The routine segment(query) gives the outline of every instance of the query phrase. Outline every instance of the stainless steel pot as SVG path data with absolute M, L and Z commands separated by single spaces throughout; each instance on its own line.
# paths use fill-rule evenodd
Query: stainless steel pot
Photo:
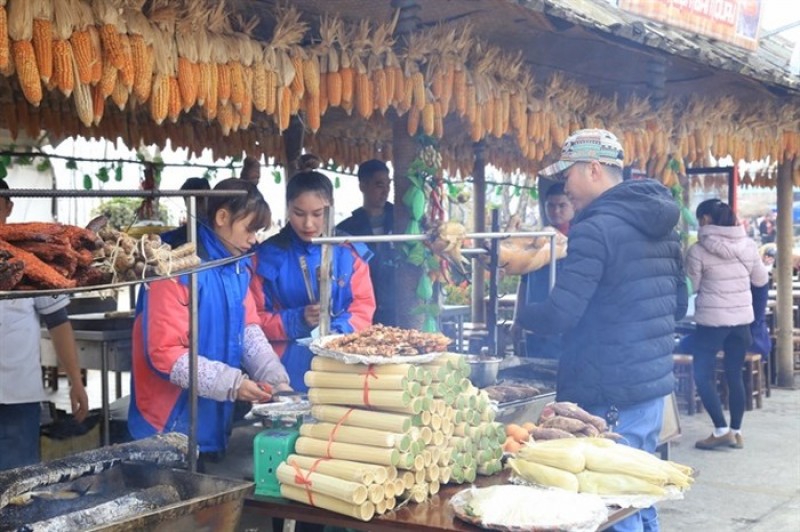
M 503 359 L 498 357 L 471 355 L 464 355 L 467 361 L 470 365 L 470 379 L 475 386 L 482 388 L 496 384 L 500 363 Z

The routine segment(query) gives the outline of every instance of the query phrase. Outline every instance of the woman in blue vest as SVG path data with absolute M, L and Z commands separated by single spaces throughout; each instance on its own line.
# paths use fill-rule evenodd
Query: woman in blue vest
M 271 400 L 270 390 L 289 390 L 287 374 L 259 326 L 255 305 L 248 289 L 251 265 L 249 258 L 199 272 L 198 317 L 199 352 L 198 365 L 198 442 L 201 453 L 220 453 L 225 450 L 236 400 L 261 402 Z M 133 437 L 141 438 L 162 432 L 188 432 L 190 423 L 188 411 L 189 364 L 188 343 L 189 333 L 188 276 L 151 282 L 148 289 L 141 291 L 133 333 L 132 390 L 128 426 Z M 270 208 L 256 187 L 247 181 L 231 178 L 219 183 L 213 190 L 246 191 L 246 195 L 216 196 L 209 199 L 207 224 L 198 225 L 198 254 L 204 262 L 238 256 L 247 253 L 256 242 L 256 232 L 270 223 Z

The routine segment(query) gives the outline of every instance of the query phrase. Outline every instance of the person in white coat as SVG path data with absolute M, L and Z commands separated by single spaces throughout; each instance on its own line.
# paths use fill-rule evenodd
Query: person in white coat
M 697 242 L 689 250 L 686 262 L 686 271 L 697 294 L 695 315 L 696 331 L 693 341 L 693 364 L 698 393 L 714 424 L 713 433 L 707 438 L 695 442 L 698 449 L 713 449 L 719 447 L 743 448 L 741 426 L 745 408 L 745 393 L 742 369 L 747 349 L 752 343 L 750 325 L 754 320 L 751 286 L 762 287 L 768 282 L 768 273 L 760 258 L 755 242 L 747 236 L 729 205 L 713 198 L 699 204 L 695 212 L 700 226 Z M 715 384 L 717 352 L 724 350 L 724 366 L 729 395 L 730 424 L 726 421 Z

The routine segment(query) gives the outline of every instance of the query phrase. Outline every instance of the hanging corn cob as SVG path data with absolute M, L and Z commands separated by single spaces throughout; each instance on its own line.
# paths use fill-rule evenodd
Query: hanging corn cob
M 52 60 L 53 32 L 53 5 L 51 0 L 30 0 L 33 14 L 33 29 L 32 42 L 34 51 L 34 55 L 42 82 L 46 85 L 49 81 L 52 74 L 53 65 Z
M 42 99 L 42 86 L 38 67 L 35 56 L 32 42 L 33 32 L 33 3 L 27 0 L 12 0 L 7 4 L 8 14 L 8 33 L 12 42 L 11 47 L 12 55 L 23 94 L 29 103 L 35 106 L 39 105 Z

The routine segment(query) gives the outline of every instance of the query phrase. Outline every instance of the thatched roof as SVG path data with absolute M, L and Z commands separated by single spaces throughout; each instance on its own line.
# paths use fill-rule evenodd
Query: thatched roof
M 794 157 L 800 149 L 800 83 L 785 71 L 774 54 L 751 54 L 627 14 L 600 0 L 434 0 L 417 0 L 417 28 L 409 39 L 396 43 L 392 37 L 394 7 L 408 1 L 294 0 L 289 10 L 274 0 L 232 0 L 226 4 L 203 0 L 107 0 L 94 2 L 93 11 L 84 0 L 56 0 L 82 16 L 73 19 L 56 9 L 52 19 L 55 42 L 72 49 L 69 64 L 74 66 L 74 90 L 56 71 L 36 89 L 41 72 L 14 64 L 23 54 L 34 19 L 47 20 L 46 0 L 8 3 L 12 61 L 5 65 L 0 49 L 0 126 L 33 134 L 43 128 L 55 139 L 72 134 L 123 139 L 129 145 L 167 142 L 199 151 L 208 146 L 221 156 L 243 153 L 280 155 L 290 115 L 299 113 L 308 129 L 305 146 L 350 167 L 367 156 L 391 157 L 391 120 L 408 121 L 408 133 L 420 131 L 440 137 L 447 169 L 464 173 L 471 171 L 473 141 L 485 140 L 488 161 L 508 170 L 520 168 L 533 174 L 553 157 L 569 130 L 595 126 L 611 128 L 624 140 L 627 158 L 668 182 L 676 177 L 669 157 L 701 163 L 711 154 L 750 159 L 770 156 L 773 161 Z M 109 28 L 132 58 L 145 57 L 132 71 L 101 31 Z M 328 91 L 353 75 L 353 101 L 334 102 Z M 20 15 L 19 5 L 32 5 L 34 13 Z M 663 72 L 664 86 L 653 81 Z M 148 63 L 148 49 L 156 61 Z

